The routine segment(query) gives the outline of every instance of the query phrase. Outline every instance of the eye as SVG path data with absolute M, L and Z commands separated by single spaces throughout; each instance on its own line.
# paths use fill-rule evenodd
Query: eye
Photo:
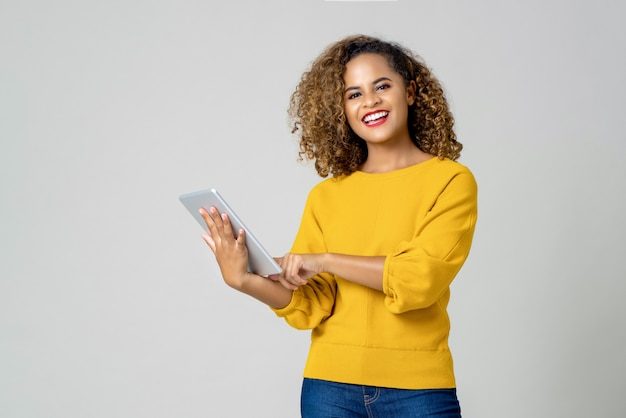
M 385 90 L 391 87 L 389 84 L 383 83 L 384 84 L 377 85 L 376 88 L 377 91 L 384 90 Z
M 354 93 L 350 93 L 347 97 L 348 100 L 354 99 L 361 96 L 361 93 L 359 92 L 352 92 Z

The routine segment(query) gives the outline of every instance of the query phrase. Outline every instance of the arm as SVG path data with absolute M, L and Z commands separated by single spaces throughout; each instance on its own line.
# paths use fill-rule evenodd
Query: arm
M 307 273 L 308 279 L 306 285 L 299 286 L 292 283 L 280 282 L 282 283 L 272 282 L 279 286 L 284 285 L 292 294 L 292 298 L 289 304 L 282 309 L 273 309 L 276 315 L 283 318 L 291 326 L 297 329 L 313 329 L 332 315 L 335 302 L 337 287 L 335 276 L 326 273 L 314 274 Z M 315 209 L 319 198 L 318 189 L 314 188 L 309 194 L 304 209 L 298 231 L 291 249 L 292 254 L 319 254 L 327 252 L 325 238 L 319 223 L 319 219 Z M 286 267 L 286 261 L 285 257 L 277 260 L 282 267 Z M 269 279 L 280 280 L 280 276 L 272 275 Z
M 245 231 L 241 229 L 237 238 L 235 240 L 231 222 L 227 214 L 219 214 L 216 208 L 212 207 L 209 212 L 201 208 L 200 213 L 207 225 L 209 232 L 202 235 L 205 241 L 214 253 L 224 280 L 228 286 L 251 296 L 273 308 L 281 308 L 289 304 L 293 292 L 278 283 L 247 271 L 248 258 Z
M 343 279 L 382 291 L 385 295 L 385 303 L 394 314 L 427 307 L 436 302 L 447 289 L 468 255 L 472 239 L 476 218 L 477 194 L 476 185 L 471 173 L 461 173 L 456 175 L 444 185 L 434 200 L 434 204 L 423 219 L 417 224 L 413 238 L 399 243 L 395 249 L 384 256 L 356 256 L 321 252 L 317 254 L 304 253 L 296 254 L 288 254 L 280 260 L 283 270 L 283 274 L 273 277 L 291 289 L 303 285 L 317 273 L 324 272 L 336 275 Z
M 386 256 L 357 256 L 333 253 L 311 254 L 296 254 L 288 253 L 279 262 L 283 270 L 282 274 L 269 276 L 274 280 L 280 281 L 285 288 L 295 290 L 298 286 L 305 285 L 311 277 L 323 272 L 336 275 L 346 280 L 381 291 L 383 290 L 383 273 Z
M 408 241 L 401 242 L 392 253 L 388 254 L 385 264 L 383 276 L 383 290 L 386 296 L 385 303 L 390 312 L 399 313 L 428 307 L 437 302 L 448 289 L 451 283 L 464 263 L 470 251 L 477 215 L 477 186 L 470 172 L 461 172 L 454 176 L 440 192 L 434 204 L 420 224 L 413 238 Z

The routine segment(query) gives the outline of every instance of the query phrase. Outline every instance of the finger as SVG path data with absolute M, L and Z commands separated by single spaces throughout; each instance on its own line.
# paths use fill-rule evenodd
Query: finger
M 223 218 L 217 208 L 213 206 L 209 209 L 209 213 L 216 227 L 220 232 L 223 230 L 224 226 Z
M 222 227 L 223 232 L 226 237 L 231 237 L 235 238 L 239 243 L 238 236 L 233 229 L 233 226 L 230 219 L 229 215 L 226 213 L 222 213 L 220 216 Z M 245 242 L 245 236 L 244 238 L 244 244 Z
M 299 274 L 299 269 L 297 261 L 292 257 L 291 257 L 284 274 L 285 280 L 286 280 L 293 285 L 298 286 L 302 284 Z
M 291 282 L 291 268 L 292 254 L 286 253 L 280 260 L 279 264 L 282 268 L 282 272 L 278 275 L 278 279 L 286 288 L 285 283 L 287 283 L 291 286 L 293 285 Z
M 276 281 L 280 281 L 281 277 L 282 279 L 284 275 L 284 257 L 274 257 L 274 259 L 281 269 L 281 273 L 271 274 L 267 276 L 270 280 Z
M 212 237 L 209 233 L 205 233 L 201 235 L 203 239 L 215 254 L 216 251 L 216 246 L 215 242 Z
M 291 280 L 291 281 L 293 284 L 298 286 L 306 284 L 307 282 L 306 280 L 302 278 L 298 272 L 300 271 L 298 270 L 292 275 Z
M 298 286 L 306 284 L 308 282 L 303 278 L 301 277 L 300 273 L 303 266 L 303 258 L 297 255 L 293 255 L 291 258 L 291 262 L 289 266 L 289 280 L 294 284 Z
M 281 275 L 278 280 L 283 286 L 284 287 L 290 290 L 295 290 L 299 287 L 296 285 L 295 285 L 288 281 Z
M 218 226 L 215 219 L 220 217 L 217 214 L 215 208 L 211 207 L 208 211 L 204 208 L 201 208 L 199 211 L 206 224 L 209 231 L 212 235 L 216 235 L 218 232 Z
M 206 209 L 204 208 L 200 208 L 199 211 L 199 213 L 205 222 L 208 228 L 213 222 L 213 221 L 210 215 Z
M 236 238 L 238 244 L 244 246 L 246 246 L 246 233 L 244 229 L 242 227 L 238 232 L 238 234 Z

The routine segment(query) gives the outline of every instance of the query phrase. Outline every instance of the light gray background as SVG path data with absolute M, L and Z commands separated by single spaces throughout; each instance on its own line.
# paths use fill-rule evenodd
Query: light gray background
M 318 180 L 311 165 L 296 163 L 297 146 L 285 119 L 289 95 L 311 60 L 329 43 L 357 31 L 401 41 L 421 54 L 444 84 L 457 120 L 457 134 L 466 147 L 460 160 L 474 171 L 480 187 L 480 215 L 472 254 L 453 286 L 451 343 L 455 357 L 460 401 L 467 418 L 621 417 L 626 368 L 625 247 L 625 146 L 623 125 L 626 91 L 625 7 L 618 1 L 408 1 L 373 3 L 306 1 L 72 1 L 0 0 L 0 415 L 4 418 L 61 417 L 298 417 L 301 374 L 308 346 L 308 333 L 293 330 L 261 304 L 229 289 L 221 281 L 215 261 L 199 236 L 199 227 L 176 199 L 180 193 L 218 186 L 274 255 L 289 250 L 307 193 Z

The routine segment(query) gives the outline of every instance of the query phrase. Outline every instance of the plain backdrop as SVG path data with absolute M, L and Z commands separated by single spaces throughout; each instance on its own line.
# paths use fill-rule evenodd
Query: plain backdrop
M 479 184 L 479 219 L 471 256 L 453 284 L 450 311 L 458 392 L 465 418 L 622 417 L 626 384 L 625 215 L 626 146 L 623 122 L 626 92 L 626 26 L 622 23 L 626 8 L 621 1 L 409 1 L 390 2 L 125 0 L 87 1 L 0 0 L 0 414 L 3 418 L 248 417 L 290 418 L 299 416 L 299 392 L 310 333 L 294 330 L 263 305 L 228 288 L 221 280 L 214 258 L 201 239 L 199 226 L 178 201 L 179 194 L 209 187 L 219 188 L 270 252 L 280 256 L 291 247 L 308 190 L 319 180 L 312 165 L 297 162 L 297 138 L 291 135 L 285 110 L 301 74 L 324 47 L 345 36 L 360 32 L 398 41 L 420 53 L 443 84 L 456 119 L 456 131 L 465 148 L 460 161 L 473 171 Z

